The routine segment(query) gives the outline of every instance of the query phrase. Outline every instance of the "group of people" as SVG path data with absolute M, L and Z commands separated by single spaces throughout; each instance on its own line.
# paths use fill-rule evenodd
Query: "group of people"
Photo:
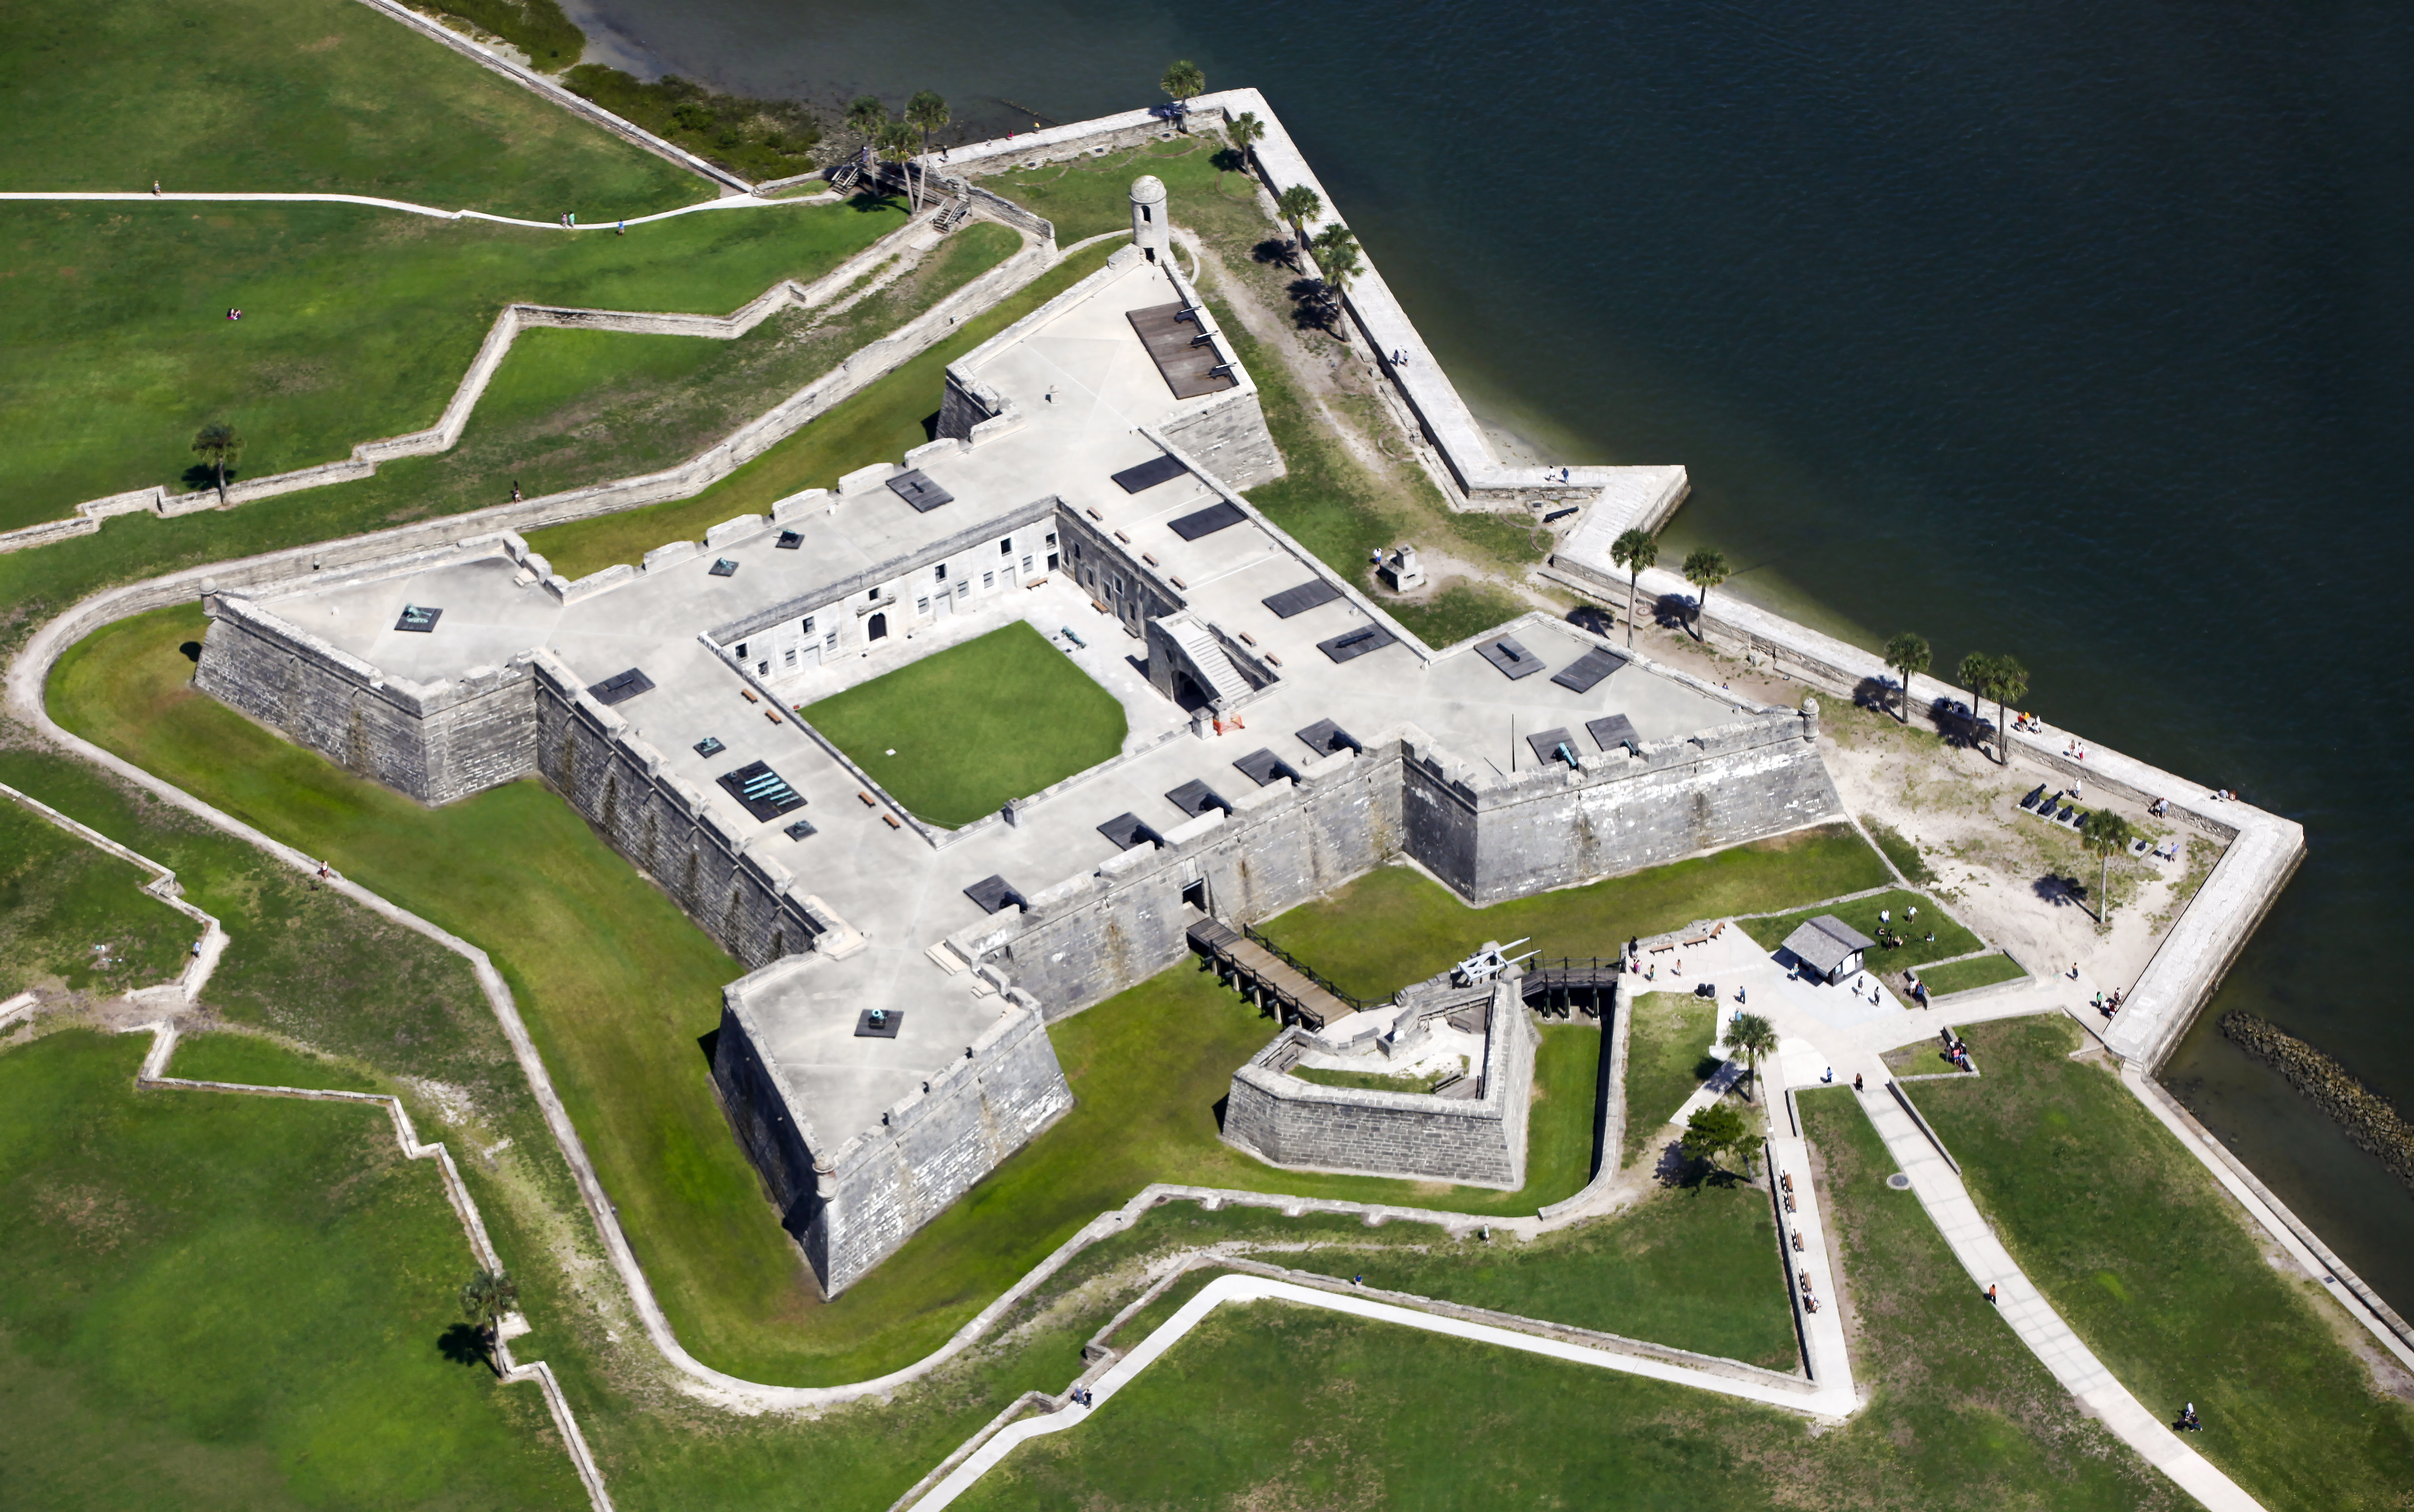
M 2087 754 L 2085 744 L 2073 739 L 2066 740 L 2064 756 L 2082 761 L 2086 759 Z
M 1070 1401 L 1087 1408 L 1095 1405 L 1095 1399 L 1092 1390 L 1085 1386 L 1075 1386 L 1069 1394 Z
M 1956 1070 L 1966 1072 L 1973 1070 L 1966 1043 L 1958 1037 L 1951 1027 L 1947 1026 L 1939 1032 L 1944 1048 L 1941 1054 Z
M 2207 796 L 2211 801 L 2238 801 L 2238 796 L 2235 790 L 2226 789 L 2215 790 Z
M 230 307 L 225 318 L 230 322 L 239 322 L 243 316 L 242 310 L 238 307 Z
M 2124 998 L 2123 991 L 2116 988 L 2109 994 L 2100 991 L 2094 995 L 2094 1008 L 2109 1021 L 2117 1013 Z

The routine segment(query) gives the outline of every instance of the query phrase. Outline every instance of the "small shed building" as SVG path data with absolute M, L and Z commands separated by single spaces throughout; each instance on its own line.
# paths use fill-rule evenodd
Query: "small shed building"
M 1863 952 L 1876 943 L 1832 915 L 1821 915 L 1798 926 L 1784 941 L 1782 949 L 1799 960 L 1806 973 L 1831 984 L 1863 969 Z

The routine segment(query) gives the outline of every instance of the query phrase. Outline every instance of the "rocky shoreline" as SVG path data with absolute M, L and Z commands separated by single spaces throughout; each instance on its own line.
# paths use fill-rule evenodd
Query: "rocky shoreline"
M 2414 1128 L 2388 1100 L 2372 1091 L 2334 1058 L 2255 1014 L 2233 1010 L 2220 1020 L 2221 1032 L 2247 1052 L 2275 1068 L 2302 1094 L 2342 1127 L 2355 1145 L 2376 1155 L 2397 1178 L 2414 1189 Z

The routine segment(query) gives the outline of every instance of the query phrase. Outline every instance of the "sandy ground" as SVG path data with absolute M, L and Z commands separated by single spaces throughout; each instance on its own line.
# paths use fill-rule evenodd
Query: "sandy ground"
M 2111 927 L 2100 930 L 2094 917 L 2100 865 L 2071 832 L 2019 812 L 2019 799 L 2043 782 L 2051 792 L 2067 786 L 2065 780 L 2016 759 L 2008 767 L 1867 710 L 1835 709 L 1836 699 L 1825 699 L 1821 751 L 1850 812 L 1865 822 L 1882 822 L 1915 843 L 1936 878 L 1930 889 L 1961 921 L 2033 971 L 2067 971 L 2074 962 L 2100 987 L 2126 990 L 2144 969 L 2180 909 L 2218 852 L 2214 841 L 2151 819 L 2142 809 L 2088 791 L 2078 800 L 2085 807 L 2109 806 L 2156 841 L 2178 831 L 2182 838 L 2181 855 L 2168 863 L 2124 857 L 2111 863 Z

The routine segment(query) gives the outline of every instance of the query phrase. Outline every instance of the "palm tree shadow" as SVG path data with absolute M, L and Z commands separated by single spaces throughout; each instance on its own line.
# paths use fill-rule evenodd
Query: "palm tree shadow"
M 476 1327 L 467 1323 L 454 1323 L 440 1335 L 437 1342 L 439 1351 L 448 1362 L 458 1365 L 484 1367 L 488 1362 L 483 1337 Z
M 217 474 L 215 468 L 207 464 L 196 464 L 185 470 L 180 478 L 188 489 L 215 488 L 217 485 Z M 226 469 L 226 481 L 231 486 L 240 479 L 240 469 L 231 465 Z

